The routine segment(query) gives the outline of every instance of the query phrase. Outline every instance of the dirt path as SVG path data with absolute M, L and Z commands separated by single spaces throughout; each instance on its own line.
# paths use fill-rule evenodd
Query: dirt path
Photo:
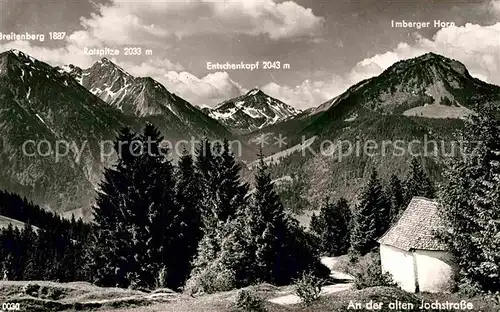
M 334 269 L 338 261 L 338 257 L 324 257 L 321 259 L 321 263 L 327 267 L 331 271 L 330 276 L 335 279 L 337 280 L 352 281 L 354 280 L 354 277 L 344 272 L 339 271 Z
M 350 275 L 344 272 L 338 271 L 333 269 L 337 263 L 337 259 L 333 257 L 325 257 L 320 260 L 324 265 L 330 269 L 330 275 L 333 279 L 341 281 L 341 282 L 331 285 L 323 286 L 321 292 L 320 296 L 326 295 L 341 291 L 344 291 L 352 288 L 354 278 Z M 300 303 L 301 299 L 293 293 L 287 294 L 267 300 L 273 303 L 281 305 L 291 305 Z

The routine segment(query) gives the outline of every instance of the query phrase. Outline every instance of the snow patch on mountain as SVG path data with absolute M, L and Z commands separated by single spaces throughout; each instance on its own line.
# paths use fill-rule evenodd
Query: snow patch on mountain
M 252 96 L 256 95 L 259 91 L 260 90 L 254 89 L 252 90 L 247 94 L 251 96 Z
M 248 132 L 274 124 L 287 119 L 302 112 L 278 100 L 267 95 L 259 89 L 252 89 L 243 95 L 226 101 L 207 111 L 210 117 L 218 120 L 230 128 L 243 132 Z

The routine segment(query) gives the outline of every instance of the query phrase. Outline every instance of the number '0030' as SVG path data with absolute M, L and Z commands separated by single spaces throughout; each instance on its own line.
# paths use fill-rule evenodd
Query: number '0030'
M 19 311 L 20 309 L 20 303 L 2 303 L 2 310 L 5 311 Z

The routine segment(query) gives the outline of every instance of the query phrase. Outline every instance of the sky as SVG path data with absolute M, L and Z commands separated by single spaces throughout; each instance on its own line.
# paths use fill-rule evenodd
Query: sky
M 85 52 L 93 49 L 117 49 L 121 55 L 105 55 L 135 76 L 150 76 L 162 83 L 168 89 L 196 105 L 212 106 L 256 87 L 294 107 L 301 109 L 317 106 L 341 93 L 356 82 L 377 75 L 397 61 L 432 52 L 456 59 L 465 64 L 472 75 L 485 81 L 500 85 L 500 0 L 469 1 L 425 0 L 299 0 L 289 1 L 267 0 L 141 0 L 0 0 L 0 52 L 15 48 L 53 65 L 75 64 L 85 69 L 101 58 Z M 258 69 L 215 69 L 206 67 L 208 63 L 248 64 L 259 62 Z M 45 40 L 14 40 L 6 34 L 44 34 Z M 430 27 L 393 27 L 394 23 L 404 21 L 409 22 L 428 22 Z M 50 40 L 49 32 L 66 32 L 64 40 Z M 141 47 L 141 55 L 124 55 L 125 49 Z M 280 63 L 280 68 L 263 68 L 264 62 Z M 443 24 L 434 26 L 435 19 Z

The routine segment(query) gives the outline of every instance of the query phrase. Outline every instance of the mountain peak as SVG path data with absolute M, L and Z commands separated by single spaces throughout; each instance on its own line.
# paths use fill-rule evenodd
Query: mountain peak
M 3 76 L 9 76 L 14 79 L 20 79 L 26 83 L 28 79 L 43 73 L 43 76 L 50 75 L 58 76 L 58 73 L 49 65 L 17 49 L 12 49 L 0 54 L 0 71 Z
M 102 75 L 103 75 L 107 72 L 114 75 L 117 74 L 132 78 L 132 76 L 122 68 L 116 64 L 112 61 L 105 57 L 103 57 L 103 58 L 92 65 L 89 69 L 89 70 L 94 72 L 98 72 Z
M 0 57 L 5 58 L 11 57 L 25 63 L 33 63 L 35 62 L 35 58 L 26 54 L 19 50 L 15 49 L 11 49 L 7 51 L 0 54 Z
M 114 62 L 109 59 L 105 57 L 104 57 L 95 63 L 93 64 L 96 65 L 104 66 L 108 66 L 119 67 Z
M 257 88 L 254 88 L 250 90 L 245 94 L 249 96 L 262 95 L 266 95 L 261 90 Z
M 113 62 L 106 57 L 103 57 L 99 62 L 107 64 L 114 64 Z
M 444 56 L 437 54 L 433 52 L 428 52 L 424 54 L 418 57 L 424 59 L 439 58 L 445 58 Z
M 23 55 L 25 54 L 21 51 L 16 49 L 11 49 L 3 53 L 7 53 L 15 55 L 16 56 Z
M 377 111 L 386 114 L 400 114 L 410 116 L 415 116 L 435 118 L 461 118 L 469 115 L 474 106 L 482 102 L 489 102 L 497 96 L 498 89 L 493 88 L 489 85 L 472 77 L 465 66 L 460 62 L 435 53 L 427 53 L 414 58 L 399 61 L 388 68 L 380 75 L 363 81 L 352 87 L 336 98 L 327 102 L 322 106 L 331 111 L 343 105 L 351 105 L 356 114 L 360 108 Z
M 457 71 L 462 74 L 465 74 L 467 71 L 465 66 L 460 62 L 453 59 L 448 58 L 442 55 L 431 52 L 429 52 L 413 58 L 412 58 L 399 61 L 394 64 L 388 68 L 388 70 L 392 68 L 397 68 L 413 66 L 428 66 L 431 64 L 436 64 L 441 65 L 445 68 L 450 69 Z
M 218 120 L 230 128 L 243 132 L 252 131 L 278 122 L 291 117 L 301 112 L 292 107 L 266 94 L 261 90 L 257 88 L 253 88 L 244 94 L 221 103 L 209 111 L 210 116 Z

